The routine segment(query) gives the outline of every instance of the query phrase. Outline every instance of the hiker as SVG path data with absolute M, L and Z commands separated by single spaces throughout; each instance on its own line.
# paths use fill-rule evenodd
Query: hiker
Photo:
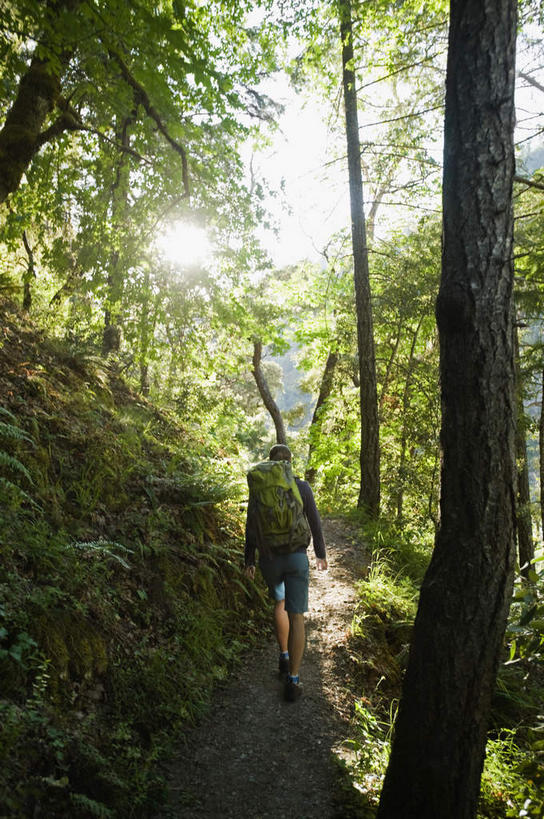
M 275 631 L 280 650 L 279 673 L 285 676 L 285 700 L 296 701 L 302 694 L 299 672 L 305 644 L 304 612 L 308 610 L 309 565 L 307 551 L 311 536 L 318 570 L 327 570 L 326 550 L 320 519 L 311 487 L 306 481 L 292 476 L 291 465 L 292 453 L 286 445 L 278 444 L 270 448 L 269 461 L 258 465 L 247 474 L 250 493 L 247 514 L 245 548 L 245 575 L 251 579 L 255 578 L 255 551 L 259 550 L 259 567 L 268 586 L 270 595 L 275 602 L 274 615 Z M 269 462 L 282 462 L 287 486 L 295 484 L 289 496 L 295 495 L 297 507 L 302 503 L 299 520 L 293 523 L 294 531 L 272 534 L 263 531 L 267 524 L 263 522 L 263 515 L 259 515 L 259 502 L 252 487 L 252 473 L 262 469 L 264 473 L 279 470 Z

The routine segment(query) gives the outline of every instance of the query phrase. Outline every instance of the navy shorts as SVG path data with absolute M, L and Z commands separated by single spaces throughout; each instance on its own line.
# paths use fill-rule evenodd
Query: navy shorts
M 308 609 L 309 563 L 306 551 L 282 555 L 277 555 L 269 557 L 261 557 L 259 561 L 260 568 L 272 598 L 277 601 L 285 599 L 285 610 L 292 613 L 305 613 Z

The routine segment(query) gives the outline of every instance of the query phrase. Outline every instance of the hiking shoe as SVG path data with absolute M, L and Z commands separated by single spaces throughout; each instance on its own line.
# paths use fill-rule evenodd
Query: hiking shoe
M 280 656 L 279 659 L 279 675 L 282 677 L 287 674 L 288 674 L 289 670 L 289 659 Z
M 285 683 L 284 694 L 284 699 L 288 702 L 294 702 L 298 700 L 302 696 L 303 692 L 303 687 L 301 683 L 295 683 L 290 679 L 288 678 Z

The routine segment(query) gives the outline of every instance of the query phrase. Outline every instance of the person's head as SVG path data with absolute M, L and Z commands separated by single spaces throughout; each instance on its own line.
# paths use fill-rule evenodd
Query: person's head
M 286 445 L 282 444 L 276 444 L 270 449 L 269 456 L 269 460 L 273 460 L 277 461 L 282 460 L 288 461 L 290 462 L 292 458 L 292 454 L 290 450 Z

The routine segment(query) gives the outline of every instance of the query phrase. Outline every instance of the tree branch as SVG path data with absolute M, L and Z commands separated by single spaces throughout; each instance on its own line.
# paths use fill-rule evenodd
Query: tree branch
M 262 352 L 262 342 L 258 339 L 254 339 L 254 349 L 252 361 L 253 365 L 252 373 L 265 406 L 272 418 L 276 431 L 276 439 L 278 444 L 287 444 L 285 427 L 280 411 L 271 393 L 261 366 Z
M 181 159 L 182 167 L 182 175 L 185 197 L 190 197 L 190 192 L 187 157 L 185 149 L 172 137 L 163 122 L 159 113 L 154 107 L 145 89 L 132 74 L 127 65 L 119 53 L 114 50 L 107 44 L 105 44 L 111 56 L 119 66 L 123 78 L 134 91 L 137 102 L 142 104 L 149 117 L 154 120 L 157 128 Z
M 544 86 L 535 79 L 532 76 L 521 71 L 518 71 L 518 76 L 523 79 L 528 83 L 536 88 L 540 91 L 544 93 Z
M 77 111 L 68 104 L 63 102 L 59 99 L 57 103 L 62 110 L 61 115 L 44 131 L 40 132 L 36 139 L 36 145 L 40 148 L 45 144 L 52 141 L 66 131 L 71 131 L 86 130 Z
M 515 174 L 514 179 L 515 182 L 521 183 L 533 188 L 544 191 L 544 181 L 540 182 L 520 176 Z

